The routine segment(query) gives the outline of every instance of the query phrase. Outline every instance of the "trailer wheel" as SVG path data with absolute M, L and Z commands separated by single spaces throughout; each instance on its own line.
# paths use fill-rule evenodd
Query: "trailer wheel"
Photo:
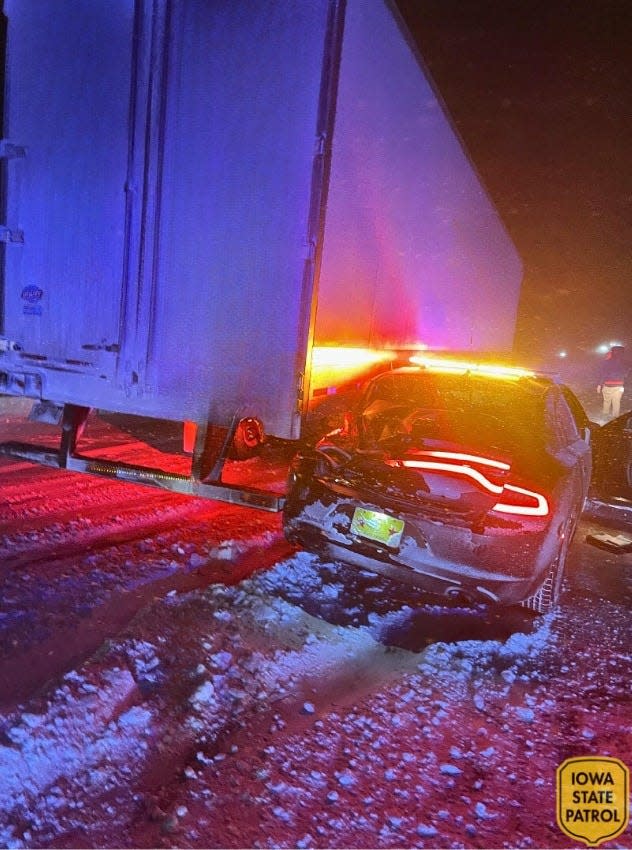
M 243 419 L 238 423 L 233 440 L 231 452 L 231 457 L 241 460 L 250 458 L 256 455 L 264 441 L 265 437 L 263 426 L 260 420 L 254 417 L 248 417 Z

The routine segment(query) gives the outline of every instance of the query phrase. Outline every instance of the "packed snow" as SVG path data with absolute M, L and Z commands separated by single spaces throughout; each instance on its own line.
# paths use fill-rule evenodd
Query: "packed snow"
M 219 585 L 158 599 L 121 635 L 56 686 L 4 718 L 0 763 L 0 811 L 6 813 L 0 831 L 2 846 L 439 846 L 564 846 L 552 815 L 554 767 L 568 749 L 621 755 L 620 741 L 605 737 L 601 711 L 573 704 L 574 731 L 559 735 L 570 710 L 555 693 L 557 677 L 567 677 L 563 689 L 574 689 L 572 665 L 581 659 L 581 652 L 562 665 L 557 648 L 562 638 L 553 615 L 536 621 L 531 630 L 500 640 L 437 641 L 418 653 L 394 648 L 375 640 L 376 621 L 359 626 L 340 626 L 319 620 L 274 593 L 283 586 L 317 584 L 314 557 L 301 553 L 233 587 Z M 617 663 L 620 672 L 631 660 L 623 650 Z

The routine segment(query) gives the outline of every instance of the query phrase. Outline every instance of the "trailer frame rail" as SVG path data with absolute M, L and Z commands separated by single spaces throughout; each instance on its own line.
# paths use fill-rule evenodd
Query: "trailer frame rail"
M 192 463 L 192 472 L 190 476 L 166 471 L 156 468 L 84 455 L 77 451 L 77 444 L 85 427 L 91 408 L 67 403 L 63 407 L 60 445 L 58 450 L 46 446 L 15 441 L 0 442 L 0 455 L 31 461 L 50 467 L 77 472 L 84 472 L 113 479 L 151 486 L 179 494 L 211 499 L 272 512 L 281 512 L 286 497 L 274 492 L 222 482 L 221 475 L 240 417 L 236 415 L 228 429 L 220 429 L 211 425 L 198 427 Z

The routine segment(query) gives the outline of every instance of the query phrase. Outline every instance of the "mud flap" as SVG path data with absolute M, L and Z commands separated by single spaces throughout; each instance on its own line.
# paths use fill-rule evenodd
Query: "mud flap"
M 216 426 L 209 423 L 198 426 L 193 454 L 192 473 L 194 479 L 204 483 L 217 483 L 221 481 L 222 471 L 229 454 L 240 419 L 236 414 L 228 428 Z

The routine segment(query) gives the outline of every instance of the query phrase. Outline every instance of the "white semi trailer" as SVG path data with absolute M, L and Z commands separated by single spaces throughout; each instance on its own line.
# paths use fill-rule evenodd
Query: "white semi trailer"
M 521 262 L 447 117 L 394 4 L 383 0 L 4 0 L 6 63 L 1 154 L 3 178 L 0 393 L 32 397 L 41 415 L 61 414 L 60 451 L 13 442 L 0 445 L 1 452 L 58 466 L 116 476 L 192 493 L 276 509 L 279 498 L 221 484 L 221 468 L 228 443 L 250 423 L 279 438 L 299 439 L 302 419 L 313 400 L 395 348 L 498 350 L 511 348 L 521 280 Z M 91 408 L 197 424 L 192 476 L 162 476 L 151 470 L 83 458 L 76 440 Z M 353 361 L 353 372 L 336 368 Z

